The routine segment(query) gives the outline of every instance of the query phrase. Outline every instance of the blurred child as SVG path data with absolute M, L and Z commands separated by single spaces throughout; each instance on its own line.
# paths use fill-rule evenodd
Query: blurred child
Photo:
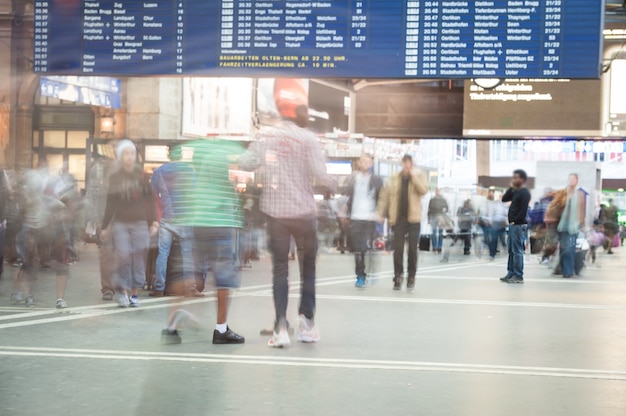
M 603 246 L 606 237 L 603 231 L 603 227 L 597 219 L 589 232 L 587 236 L 587 240 L 589 244 L 590 248 L 589 252 L 593 265 L 596 261 L 596 254 L 597 248 Z

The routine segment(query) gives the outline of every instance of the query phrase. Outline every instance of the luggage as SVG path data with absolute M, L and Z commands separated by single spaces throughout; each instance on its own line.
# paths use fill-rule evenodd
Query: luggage
M 589 250 L 577 250 L 576 253 L 575 258 L 574 269 L 575 275 L 579 276 L 581 272 L 585 265 L 585 259 L 587 255 L 588 251 Z
M 419 250 L 422 251 L 430 251 L 431 243 L 431 236 L 429 235 L 421 235 L 419 239 Z

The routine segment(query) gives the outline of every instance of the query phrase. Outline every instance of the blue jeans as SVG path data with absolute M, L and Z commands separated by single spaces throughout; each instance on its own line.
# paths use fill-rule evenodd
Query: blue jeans
M 576 241 L 577 235 L 566 232 L 559 232 L 560 256 L 560 260 L 561 268 L 563 276 L 574 276 L 574 269 L 576 253 Z
M 116 269 L 114 275 L 114 284 L 117 290 L 125 290 L 142 288 L 146 279 L 146 268 L 147 256 L 150 239 L 148 222 L 144 221 L 137 221 L 128 223 L 118 222 L 114 222 L 112 226 L 113 244 L 116 257 Z
M 492 258 L 496 256 L 498 244 L 503 237 L 505 233 L 505 228 L 499 227 L 489 227 L 489 238 L 488 240 L 489 254 Z
M 286 316 L 289 292 L 289 283 L 288 279 L 289 271 L 288 259 L 292 235 L 297 244 L 301 270 L 301 297 L 299 309 L 299 313 L 310 319 L 314 318 L 316 302 L 315 292 L 316 270 L 317 240 L 316 236 L 317 224 L 315 219 L 281 219 L 268 217 L 267 227 L 269 248 L 272 256 L 273 268 L 273 291 L 276 316 L 275 329 L 287 324 Z
M 443 245 L 443 232 L 444 230 L 439 226 L 439 222 L 437 221 L 433 221 L 431 222 L 432 234 L 431 238 L 432 242 L 432 246 L 433 250 L 441 250 Z
M 165 289 L 166 276 L 169 256 L 174 238 L 179 240 L 183 265 L 183 278 L 188 279 L 193 279 L 193 254 L 192 250 L 193 240 L 192 232 L 189 227 L 173 225 L 169 220 L 163 219 L 160 222 L 160 226 L 158 234 L 158 255 L 156 261 L 156 272 L 154 289 L 160 291 Z
M 527 226 L 524 223 L 523 225 L 511 224 L 509 226 L 508 245 L 508 271 L 507 275 L 512 278 L 516 278 L 523 279 L 524 271 L 524 240 Z

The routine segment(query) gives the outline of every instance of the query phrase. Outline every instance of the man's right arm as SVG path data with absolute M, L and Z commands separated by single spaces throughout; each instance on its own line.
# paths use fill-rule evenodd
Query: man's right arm
M 325 159 L 322 149 L 316 139 L 311 141 L 310 142 L 310 151 L 308 152 L 309 156 L 309 165 L 312 173 L 318 184 L 325 187 L 334 192 L 337 188 L 337 181 L 327 173 Z
M 514 193 L 514 189 L 513 188 L 509 188 L 502 197 L 502 202 L 511 202 L 513 198 Z
M 262 162 L 262 142 L 258 141 L 252 143 L 246 151 L 240 156 L 239 161 L 239 168 L 245 171 L 253 171 L 257 169 L 261 166 Z

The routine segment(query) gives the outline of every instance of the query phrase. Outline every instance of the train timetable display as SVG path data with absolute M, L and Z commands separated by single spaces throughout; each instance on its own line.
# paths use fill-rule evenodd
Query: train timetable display
M 412 1 L 380 0 L 338 0 L 316 1 L 262 0 L 258 1 L 224 0 L 119 0 L 115 1 L 63 0 L 36 1 L 34 24 L 34 69 L 37 73 L 67 75 L 163 75 L 329 77 L 366 78 L 599 78 L 602 41 L 603 0 Z

